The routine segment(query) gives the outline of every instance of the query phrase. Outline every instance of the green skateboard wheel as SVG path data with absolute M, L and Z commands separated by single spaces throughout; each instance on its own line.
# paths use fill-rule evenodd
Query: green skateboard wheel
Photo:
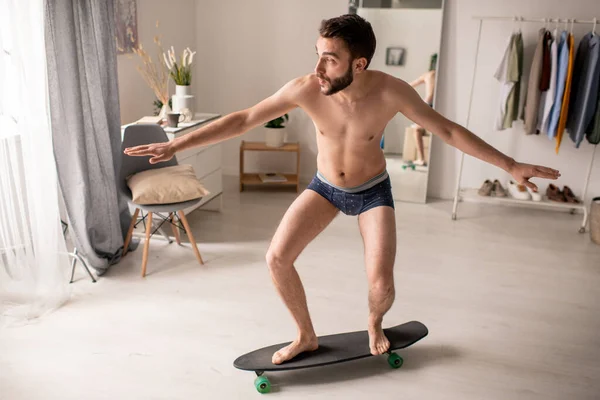
M 271 388 L 270 382 L 266 376 L 259 376 L 255 379 L 254 383 L 256 388 L 259 393 L 269 393 Z
M 391 353 L 388 357 L 388 361 L 389 365 L 393 368 L 399 368 L 401 367 L 403 363 L 403 359 L 399 355 L 395 353 Z

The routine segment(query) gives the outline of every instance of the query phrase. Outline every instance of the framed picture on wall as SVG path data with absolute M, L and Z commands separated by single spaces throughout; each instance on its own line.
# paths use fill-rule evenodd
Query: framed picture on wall
M 119 54 L 132 53 L 134 49 L 138 48 L 137 19 L 137 9 L 136 0 L 117 0 L 115 4 L 115 15 L 117 42 L 117 53 Z
M 404 61 L 405 49 L 400 47 L 388 47 L 386 51 L 386 65 L 399 66 L 404 65 Z

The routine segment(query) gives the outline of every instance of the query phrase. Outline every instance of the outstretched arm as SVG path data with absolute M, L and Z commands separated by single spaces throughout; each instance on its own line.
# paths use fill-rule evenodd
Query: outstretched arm
M 425 83 L 424 77 L 422 74 L 420 77 L 410 83 L 410 87 L 411 85 L 413 88 L 421 84 Z
M 465 128 L 447 119 L 427 105 L 410 85 L 398 79 L 394 79 L 391 85 L 393 98 L 398 110 L 407 117 L 427 130 L 437 135 L 448 144 L 472 156 L 496 166 L 510 173 L 517 182 L 537 191 L 537 186 L 528 180 L 531 178 L 536 177 L 550 179 L 557 179 L 560 175 L 559 171 L 547 167 L 520 163 L 502 153 Z
M 275 93 L 252 107 L 229 114 L 188 134 L 169 142 L 144 145 L 125 149 L 125 154 L 133 156 L 153 156 L 150 160 L 151 164 L 167 161 L 172 158 L 175 153 L 192 147 L 208 145 L 229 139 L 243 134 L 255 127 L 287 113 L 297 107 L 297 97 L 303 83 L 303 78 L 298 78 L 289 82 Z

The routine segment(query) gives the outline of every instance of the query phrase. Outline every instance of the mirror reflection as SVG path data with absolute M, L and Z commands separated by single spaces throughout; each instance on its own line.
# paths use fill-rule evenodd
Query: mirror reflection
M 436 87 L 436 75 L 438 68 L 438 57 L 442 32 L 443 0 L 362 0 L 350 2 L 350 11 L 361 16 L 370 22 L 377 38 L 377 47 L 371 64 L 373 69 L 380 70 L 407 82 L 415 89 L 426 103 L 435 109 Z M 431 149 L 432 134 L 399 113 L 386 127 L 381 143 L 382 150 L 385 154 L 392 183 L 395 200 L 424 203 L 426 199 Z

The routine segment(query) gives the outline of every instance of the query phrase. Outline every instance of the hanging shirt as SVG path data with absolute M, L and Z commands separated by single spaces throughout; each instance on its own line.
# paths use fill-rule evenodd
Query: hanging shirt
M 555 39 L 556 35 L 551 36 L 550 53 L 550 74 L 548 90 L 542 93 L 541 102 L 541 117 L 538 123 L 538 127 L 539 131 L 545 134 L 548 134 L 548 128 L 550 119 L 550 115 L 556 93 L 557 60 L 557 44 Z
M 569 47 L 567 41 L 568 32 L 564 31 L 561 34 L 558 46 L 557 73 L 556 93 L 548 127 L 547 134 L 549 138 L 554 138 L 556 135 L 559 119 L 562 107 L 562 102 L 566 83 L 569 55 Z
M 553 41 L 553 37 L 549 31 L 545 31 L 543 39 L 542 64 L 542 72 L 540 78 L 539 88 L 543 92 L 548 90 L 550 85 L 551 69 L 551 45 Z
M 514 83 L 509 93 L 506 103 L 506 111 L 503 123 L 503 128 L 511 128 L 513 121 L 518 120 L 518 112 L 520 99 L 521 83 L 521 79 L 523 67 L 523 41 L 521 31 L 514 35 L 514 36 L 509 57 L 507 76 L 507 81 Z
M 501 130 L 505 128 L 503 128 L 506 111 L 506 106 L 509 95 L 514 85 L 514 83 L 507 80 L 509 65 L 509 60 L 512 47 L 515 37 L 514 33 L 508 40 L 502 59 L 494 75 L 494 77 L 501 83 L 500 92 L 500 97 L 494 124 L 494 129 Z
M 546 30 L 543 28 L 539 30 L 538 37 L 538 41 L 532 61 L 531 68 L 525 102 L 522 115 L 524 122 L 525 134 L 532 134 L 536 132 L 539 105 L 541 92 L 539 88 L 540 80 L 542 69 L 544 38 Z
M 569 50 L 569 54 L 565 86 L 558 125 L 556 135 L 556 143 L 555 152 L 558 154 L 569 113 L 570 97 L 572 84 L 574 61 L 574 40 L 573 36 L 570 32 L 567 39 L 567 45 Z
M 585 131 L 592 122 L 596 108 L 596 101 L 598 97 L 598 89 L 600 81 L 600 70 L 598 67 L 600 56 L 600 36 L 590 32 L 582 38 L 578 50 L 578 59 L 581 52 L 581 68 L 577 71 L 579 75 L 577 86 L 572 87 L 575 93 L 567 124 L 567 128 L 570 137 L 575 144 L 576 148 L 579 148 L 584 136 Z

